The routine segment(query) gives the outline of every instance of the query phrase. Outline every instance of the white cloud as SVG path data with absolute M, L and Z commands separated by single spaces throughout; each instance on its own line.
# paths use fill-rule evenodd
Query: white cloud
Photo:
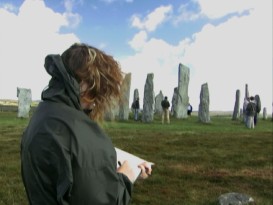
M 177 25 L 181 22 L 192 21 L 199 19 L 202 15 L 200 13 L 190 9 L 189 6 L 191 5 L 187 4 L 182 4 L 178 9 L 179 15 L 174 17 L 173 16 L 174 20 L 173 21 L 175 25 Z
M 17 12 L 18 10 L 18 8 L 12 4 L 10 3 L 0 3 L 0 8 L 2 8 L 7 11 L 12 12 Z
M 166 6 L 161 6 L 157 8 L 152 12 L 150 13 L 142 20 L 136 15 L 132 16 L 131 20 L 132 22 L 132 26 L 142 30 L 145 30 L 149 32 L 156 30 L 158 26 L 162 24 L 163 22 L 167 20 L 169 16 L 172 12 L 172 6 L 170 5 Z
M 63 34 L 59 33 L 60 28 L 63 26 L 69 25 L 63 14 L 57 13 L 46 7 L 43 1 L 37 0 L 26 0 L 21 6 L 17 15 L 6 10 L 0 8 L 0 20 L 1 34 L 0 43 L 1 47 L 0 52 L 1 59 L 0 64 L 0 71 L 1 75 L 0 98 L 16 99 L 16 87 L 30 88 L 32 91 L 33 100 L 40 99 L 40 94 L 44 87 L 47 85 L 49 78 L 44 68 L 44 59 L 47 54 L 57 54 L 62 52 L 74 42 L 79 42 L 79 39 L 73 34 Z
M 182 39 L 178 45 L 172 46 L 161 40 L 157 39 L 145 40 L 137 54 L 121 60 L 123 68 L 128 72 L 132 72 L 132 90 L 138 88 L 142 96 L 147 73 L 154 72 L 155 95 L 161 90 L 171 99 L 174 87 L 177 86 L 177 76 L 179 62 L 189 67 L 191 74 L 189 88 L 189 93 L 190 101 L 196 111 L 198 109 L 201 84 L 208 83 L 210 94 L 210 107 L 214 110 L 233 110 L 235 101 L 235 95 L 238 88 L 241 92 L 241 105 L 244 94 L 245 84 L 248 84 L 250 95 L 259 94 L 261 98 L 263 107 L 272 108 L 272 2 L 268 0 L 262 3 L 252 4 L 248 14 L 240 17 L 233 17 L 217 26 L 209 24 L 205 25 L 200 32 L 195 34 L 189 39 Z M 225 14 L 231 11 L 242 11 L 250 8 L 249 3 L 245 6 L 227 11 L 222 10 L 222 6 L 214 5 Z M 210 16 L 218 16 L 211 11 Z
M 195 35 L 192 42 L 187 50 L 183 59 L 187 62 L 191 62 L 192 67 L 199 71 L 191 78 L 197 83 L 208 82 L 211 93 L 211 103 L 214 108 L 220 108 L 225 106 L 227 110 L 229 104 L 232 111 L 233 108 L 236 89 L 240 89 L 242 98 L 245 95 L 244 90 L 245 83 L 249 85 L 250 95 L 260 94 L 264 104 L 269 110 L 272 100 L 272 87 L 271 83 L 272 79 L 272 32 L 271 3 L 267 1 L 263 6 L 259 6 L 252 10 L 248 16 L 239 17 L 234 17 L 223 23 L 218 26 L 206 25 L 201 32 Z M 195 92 L 199 89 L 197 88 Z
M 76 27 L 80 24 L 81 20 L 81 16 L 79 14 L 70 12 L 68 12 L 64 13 L 64 15 L 65 19 L 69 22 L 67 26 L 71 28 L 78 28 Z
M 201 13 L 202 14 L 210 18 L 219 18 L 231 13 L 242 13 L 242 12 L 254 7 L 256 2 L 258 2 L 255 0 L 194 0 L 200 5 Z M 261 2 L 258 3 L 261 4 Z
M 166 43 L 165 41 L 158 39 L 154 39 L 152 38 L 143 45 L 142 50 L 135 55 L 127 58 L 119 59 L 123 70 L 128 73 L 132 73 L 131 90 L 137 89 L 139 90 L 140 98 L 143 98 L 144 87 L 146 79 L 148 73 L 154 73 L 154 80 L 155 96 L 161 91 L 163 92 L 163 95 L 168 95 L 171 100 L 174 87 L 177 86 L 177 75 L 178 61 L 179 63 L 183 52 L 183 43 L 179 46 L 175 47 Z
M 81 20 L 82 20 L 80 15 L 76 13 L 73 13 L 73 9 L 75 2 L 75 0 L 65 0 L 64 3 L 64 4 L 66 11 L 64 14 L 65 19 L 69 22 L 67 26 L 71 28 L 75 28 L 80 24 Z M 83 4 L 83 2 L 81 1 L 79 1 L 76 3 Z
M 147 38 L 147 33 L 145 31 L 141 31 L 136 34 L 135 35 L 131 41 L 129 41 L 129 45 L 135 50 L 138 51 L 142 49 L 146 42 Z

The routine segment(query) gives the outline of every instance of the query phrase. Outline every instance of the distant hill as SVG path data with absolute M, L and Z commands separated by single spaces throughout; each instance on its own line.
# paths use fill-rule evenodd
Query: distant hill
M 18 100 L 6 99 L 0 99 L 0 105 L 5 106 L 18 106 Z M 32 101 L 32 106 L 37 106 L 40 101 Z
M 1 105 L 4 106 L 18 106 L 18 100 L 4 99 L 0 99 L 0 107 Z M 221 116 L 225 115 L 223 116 L 232 116 L 233 111 L 210 111 L 210 115 L 213 116 L 217 116 L 217 115 Z M 34 107 L 38 105 L 40 101 L 38 100 L 32 102 L 32 106 Z M 197 116 L 198 115 L 198 111 L 193 111 L 192 114 L 193 115 Z
M 18 100 L 3 99 L 0 99 L 0 105 L 16 106 L 18 106 Z

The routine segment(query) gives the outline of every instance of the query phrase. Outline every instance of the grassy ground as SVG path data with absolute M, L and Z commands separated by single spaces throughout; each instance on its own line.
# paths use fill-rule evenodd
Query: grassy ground
M 131 205 L 216 205 L 218 196 L 228 192 L 238 192 L 247 194 L 253 197 L 258 205 L 272 205 L 273 196 L 272 161 L 273 152 L 272 125 L 271 118 L 267 120 L 259 120 L 257 127 L 253 130 L 247 129 L 241 121 L 232 121 L 230 116 L 211 116 L 211 123 L 207 124 L 199 123 L 196 115 L 184 120 L 171 119 L 170 125 L 160 123 L 160 119 L 156 116 L 153 123 L 144 123 L 132 121 L 105 123 L 104 129 L 112 139 L 114 145 L 118 147 L 155 163 L 152 176 L 146 180 L 139 180 L 135 183 L 132 201 Z M 0 118 L 0 205 L 26 205 L 27 201 L 20 175 L 20 136 L 29 120 L 16 118 L 16 113 L 8 113 L 2 112 Z

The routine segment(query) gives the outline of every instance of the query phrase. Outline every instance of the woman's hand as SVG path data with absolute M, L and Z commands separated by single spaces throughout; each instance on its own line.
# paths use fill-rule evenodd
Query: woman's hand
M 148 178 L 149 176 L 150 174 L 151 176 L 152 170 L 151 165 L 146 162 L 144 162 L 139 165 L 138 166 L 141 170 L 141 172 L 139 176 L 139 178 L 144 179 Z
M 132 183 L 134 183 L 137 177 L 135 174 L 131 166 L 130 165 L 130 164 L 127 160 L 120 164 L 120 167 L 118 167 L 117 172 L 121 173 L 127 176 Z M 140 164 L 139 163 L 138 168 L 142 169 L 141 170 L 141 172 L 138 178 L 142 179 L 146 179 L 147 178 L 151 175 L 152 171 L 151 164 L 147 163 L 148 162 L 144 162 Z
M 134 173 L 132 168 L 127 160 L 126 160 L 121 164 L 120 165 L 117 170 L 117 172 L 121 173 L 127 176 L 132 183 L 134 183 L 136 177 Z

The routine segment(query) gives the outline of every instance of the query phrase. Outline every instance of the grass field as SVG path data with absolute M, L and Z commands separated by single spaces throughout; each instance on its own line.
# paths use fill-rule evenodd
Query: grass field
M 156 116 L 153 123 L 142 123 L 131 120 L 124 122 L 108 122 L 104 124 L 105 131 L 111 138 L 115 146 L 142 157 L 155 163 L 152 176 L 146 180 L 139 180 L 135 183 L 132 201 L 131 205 L 216 205 L 218 196 L 228 192 L 240 192 L 252 196 L 258 205 L 272 205 L 273 199 L 273 177 L 272 168 L 273 152 L 272 123 L 271 118 L 266 120 L 259 120 L 257 127 L 253 130 L 247 129 L 241 121 L 232 121 L 230 116 L 212 116 L 209 124 L 199 123 L 196 115 L 183 120 L 171 119 L 170 125 L 160 123 L 160 119 Z M 16 113 L 2 112 L 0 118 L 0 205 L 27 205 L 27 201 L 20 175 L 20 147 L 21 133 L 29 121 L 26 119 L 20 119 L 16 117 Z

